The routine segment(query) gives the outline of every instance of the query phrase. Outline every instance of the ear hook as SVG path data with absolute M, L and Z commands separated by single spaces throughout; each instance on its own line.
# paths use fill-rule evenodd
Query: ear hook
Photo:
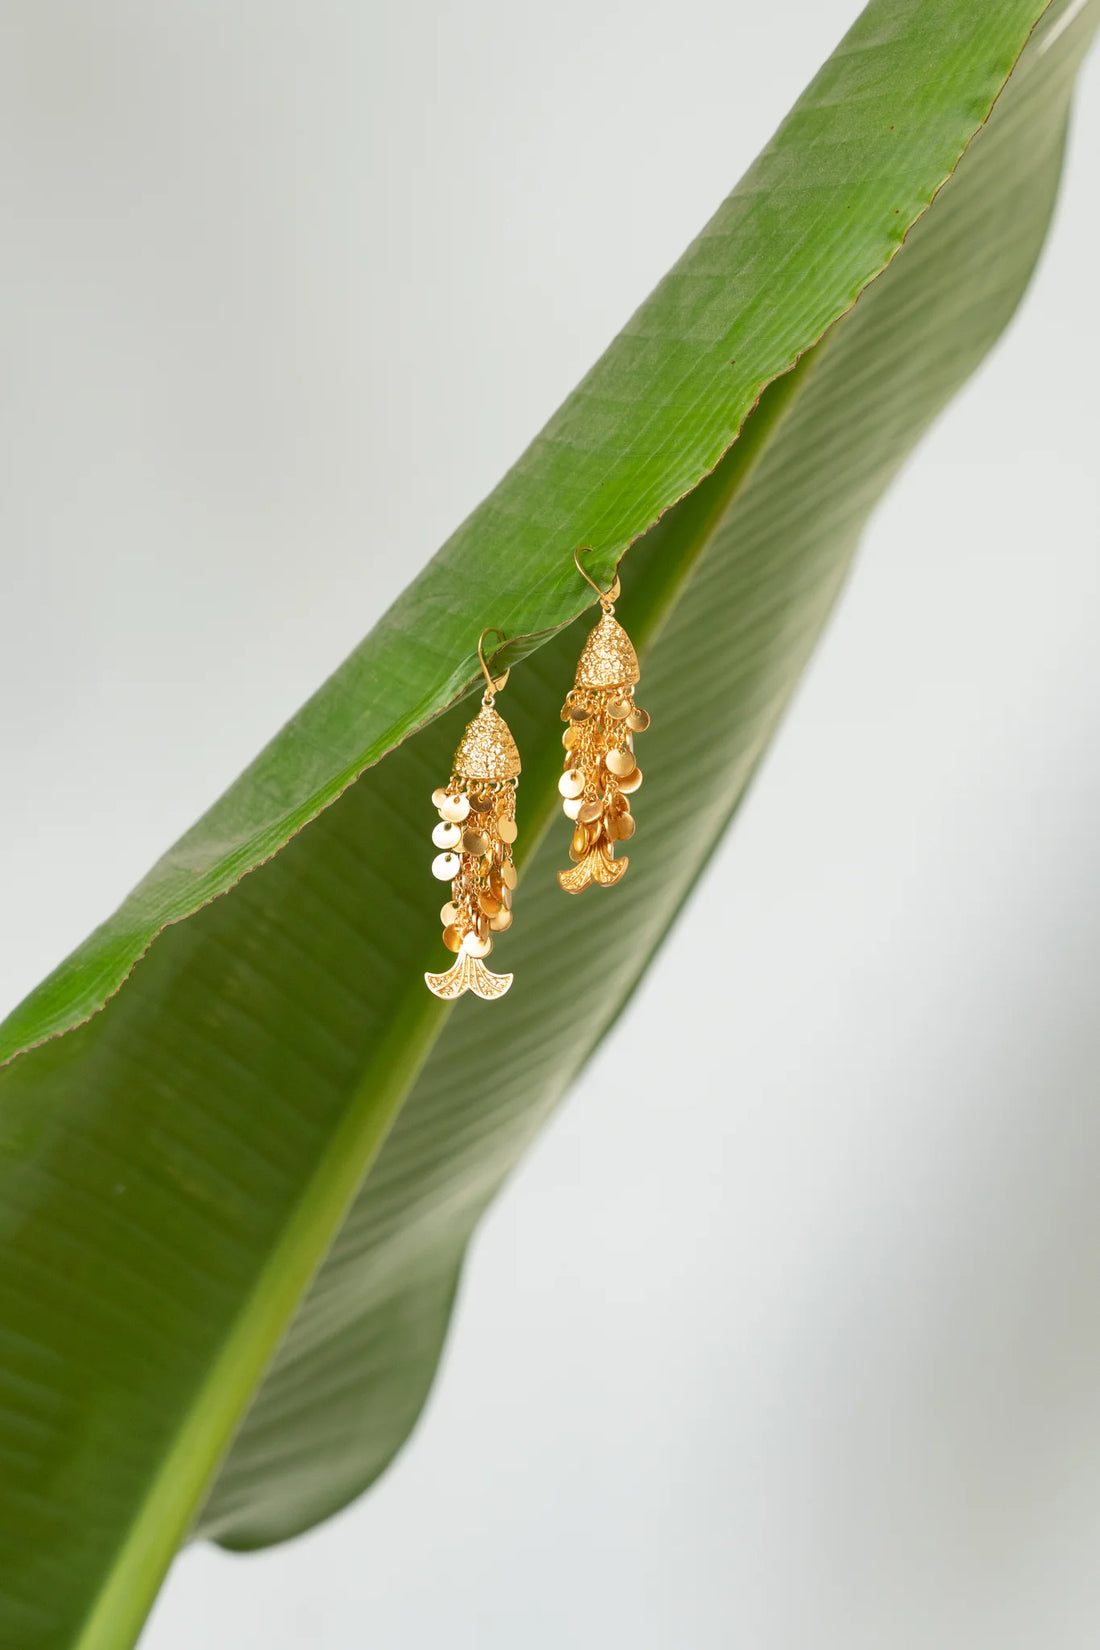
M 606 591 L 602 590 L 585 570 L 580 561 L 579 556 L 580 552 L 576 547 L 573 552 L 573 558 L 578 571 L 581 575 L 595 591 L 606 613 L 613 612 L 613 603 L 619 596 L 621 592 L 620 580 L 616 573 L 612 584 Z M 585 546 L 579 548 L 587 553 L 593 547 Z
M 491 704 L 495 693 L 504 689 L 511 671 L 505 670 L 502 675 L 494 678 L 491 674 L 484 655 L 483 646 L 486 636 L 494 633 L 499 639 L 499 644 L 494 653 L 504 646 L 507 640 L 505 633 L 496 627 L 486 627 L 479 638 L 477 650 L 481 669 L 487 685 L 483 702 Z

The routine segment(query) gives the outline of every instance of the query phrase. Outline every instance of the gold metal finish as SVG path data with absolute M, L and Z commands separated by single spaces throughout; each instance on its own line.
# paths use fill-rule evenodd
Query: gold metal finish
M 603 591 L 585 570 L 579 559 L 580 550 L 574 548 L 573 555 L 574 562 L 578 571 L 595 592 L 606 610 L 607 606 L 617 600 L 621 592 L 620 581 L 616 573 L 612 584 L 607 591 Z M 579 549 L 588 551 L 592 547 L 584 546 Z
M 510 730 L 494 708 L 494 697 L 507 683 L 508 671 L 494 676 L 484 650 L 487 636 L 496 635 L 503 646 L 507 638 L 492 626 L 479 637 L 478 656 L 486 684 L 480 711 L 466 727 L 454 758 L 451 780 L 431 795 L 442 821 L 432 833 L 436 846 L 447 849 L 432 862 L 433 875 L 451 882 L 451 896 L 440 912 L 445 947 L 456 955 L 452 966 L 442 973 L 425 972 L 426 986 L 439 998 L 451 1002 L 469 991 L 486 1001 L 501 997 L 512 985 L 513 975 L 492 973 L 483 962 L 493 949 L 493 934 L 511 926 L 511 892 L 517 881 L 511 850 L 516 839 L 515 804 L 521 762 Z
M 425 980 L 430 990 L 444 1000 L 455 1000 L 469 990 L 484 1000 L 494 1000 L 507 992 L 514 978 L 512 974 L 497 975 L 491 972 L 480 959 L 474 957 L 463 951 L 453 966 L 442 974 L 425 973 Z
M 506 686 L 511 671 L 506 670 L 497 678 L 493 677 L 486 662 L 483 647 L 486 636 L 493 634 L 499 638 L 500 646 L 504 645 L 507 639 L 502 631 L 495 627 L 490 626 L 483 630 L 479 638 L 477 649 L 480 666 L 486 682 L 486 693 L 491 698 Z
M 594 883 L 611 887 L 624 876 L 629 860 L 615 858 L 615 844 L 630 839 L 636 828 L 626 797 L 639 789 L 643 778 L 633 751 L 632 735 L 649 727 L 649 715 L 634 703 L 634 689 L 640 676 L 636 652 L 625 630 L 614 616 L 613 604 L 621 592 L 617 575 L 610 589 L 603 591 L 583 568 L 579 552 L 574 551 L 575 566 L 601 599 L 602 615 L 586 640 L 577 665 L 575 680 L 561 713 L 567 724 L 564 740 L 567 768 L 559 781 L 564 813 L 574 823 L 569 854 L 573 867 L 559 873 L 559 882 L 565 891 L 577 894 Z
M 628 867 L 629 859 L 614 860 L 612 846 L 601 844 L 590 849 L 571 871 L 558 872 L 559 883 L 566 892 L 578 893 L 594 883 L 604 886 L 613 886 L 622 878 Z
M 629 694 L 622 692 L 638 682 L 640 673 L 635 651 L 626 632 L 610 612 L 606 612 L 585 642 L 576 671 L 576 686 L 601 690 L 612 688 L 619 690 L 610 695 L 611 702 L 625 703 Z M 602 711 L 606 717 L 606 704 Z
M 636 822 L 631 814 L 627 813 L 614 815 L 607 823 L 607 835 L 611 841 L 626 841 L 635 833 Z
M 506 724 L 493 707 L 490 695 L 485 694 L 481 711 L 466 729 L 454 759 L 455 773 L 474 780 L 498 780 L 517 777 L 520 772 L 520 759 L 512 735 Z M 478 786 L 474 794 L 480 794 L 482 787 Z M 469 798 L 463 798 L 469 811 Z
M 463 794 L 452 796 L 447 794 L 438 807 L 445 820 L 455 822 L 462 822 L 468 815 L 470 810 L 469 799 Z
M 625 777 L 634 770 L 637 765 L 633 752 L 624 748 L 612 748 L 605 753 L 604 762 L 609 772 L 619 778 Z

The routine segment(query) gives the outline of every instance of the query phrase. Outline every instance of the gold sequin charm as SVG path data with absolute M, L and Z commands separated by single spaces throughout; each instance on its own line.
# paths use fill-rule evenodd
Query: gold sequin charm
M 451 896 L 441 911 L 444 944 L 457 958 L 444 973 L 425 973 L 425 982 L 435 995 L 448 1001 L 470 991 L 486 1001 L 503 996 L 512 984 L 513 974 L 494 974 L 483 961 L 493 949 L 494 936 L 512 925 L 512 892 L 517 880 L 511 852 L 517 835 L 514 804 L 521 766 L 518 751 L 508 726 L 494 708 L 494 695 L 506 685 L 508 671 L 493 679 L 481 651 L 487 631 L 479 639 L 478 652 L 487 685 L 478 715 L 468 724 L 454 758 L 451 779 L 431 796 L 441 819 L 432 834 L 433 845 L 444 850 L 431 862 L 434 876 L 451 882 Z
M 643 783 L 634 752 L 634 735 L 649 727 L 649 714 L 635 705 L 633 694 L 640 677 L 637 656 L 628 635 L 614 617 L 614 602 L 620 590 L 618 577 L 608 591 L 601 591 L 584 570 L 575 551 L 576 566 L 600 596 L 603 615 L 586 642 L 578 663 L 574 684 L 560 714 L 568 725 L 564 769 L 559 785 L 564 811 L 573 826 L 569 855 L 573 867 L 557 874 L 564 890 L 576 894 L 594 883 L 607 887 L 619 882 L 628 868 L 628 858 L 615 859 L 615 845 L 631 838 L 636 827 L 628 799 Z

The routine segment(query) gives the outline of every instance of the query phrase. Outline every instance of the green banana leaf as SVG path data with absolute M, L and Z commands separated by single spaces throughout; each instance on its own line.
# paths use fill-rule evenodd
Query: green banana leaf
M 1056 193 L 1073 75 L 1095 27 L 1100 1 L 873 0 L 742 183 L 534 444 L 350 659 L 102 928 L 19 1008 L 3 1029 L 0 1093 L 0 1644 L 33 1650 L 131 1645 L 173 1553 L 190 1530 L 241 1548 L 285 1538 L 345 1504 L 377 1476 L 409 1433 L 433 1376 L 466 1243 L 483 1209 L 624 1003 L 733 814 L 837 596 L 866 516 L 928 423 L 983 356 L 1011 316 L 1039 253 Z M 442 1005 L 424 990 L 423 969 L 442 965 L 429 803 L 469 714 L 476 634 L 491 622 L 522 638 L 501 704 L 523 753 L 517 921 L 499 951 L 516 984 L 501 1003 Z M 625 883 L 572 901 L 556 885 L 569 834 L 555 809 L 561 754 L 558 708 L 592 615 L 570 552 L 591 543 L 593 572 L 608 579 L 627 547 L 619 615 L 638 644 L 652 727 L 638 747 L 647 774 Z

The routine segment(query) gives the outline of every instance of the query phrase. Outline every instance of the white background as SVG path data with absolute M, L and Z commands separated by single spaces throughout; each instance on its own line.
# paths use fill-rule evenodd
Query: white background
M 1047 259 L 1010 336 L 928 440 L 872 526 L 854 581 L 746 811 L 630 1013 L 486 1223 L 474 1249 L 440 1382 L 413 1443 L 369 1498 L 306 1540 L 249 1560 L 195 1549 L 173 1571 L 141 1650 L 377 1649 L 1078 1650 L 1100 1634 L 1100 1024 L 1100 700 L 1095 283 L 1100 59 L 1087 72 L 1062 203 Z M 5 250 L 0 557 L 0 996 L 6 1009 L 84 935 L 342 656 L 516 454 L 715 207 L 856 13 L 851 0 L 642 0 L 470 0 L 57 2 L 6 13 L 0 62 L 0 191 L 14 225 Z M 707 994 L 683 976 L 688 933 L 712 960 Z

